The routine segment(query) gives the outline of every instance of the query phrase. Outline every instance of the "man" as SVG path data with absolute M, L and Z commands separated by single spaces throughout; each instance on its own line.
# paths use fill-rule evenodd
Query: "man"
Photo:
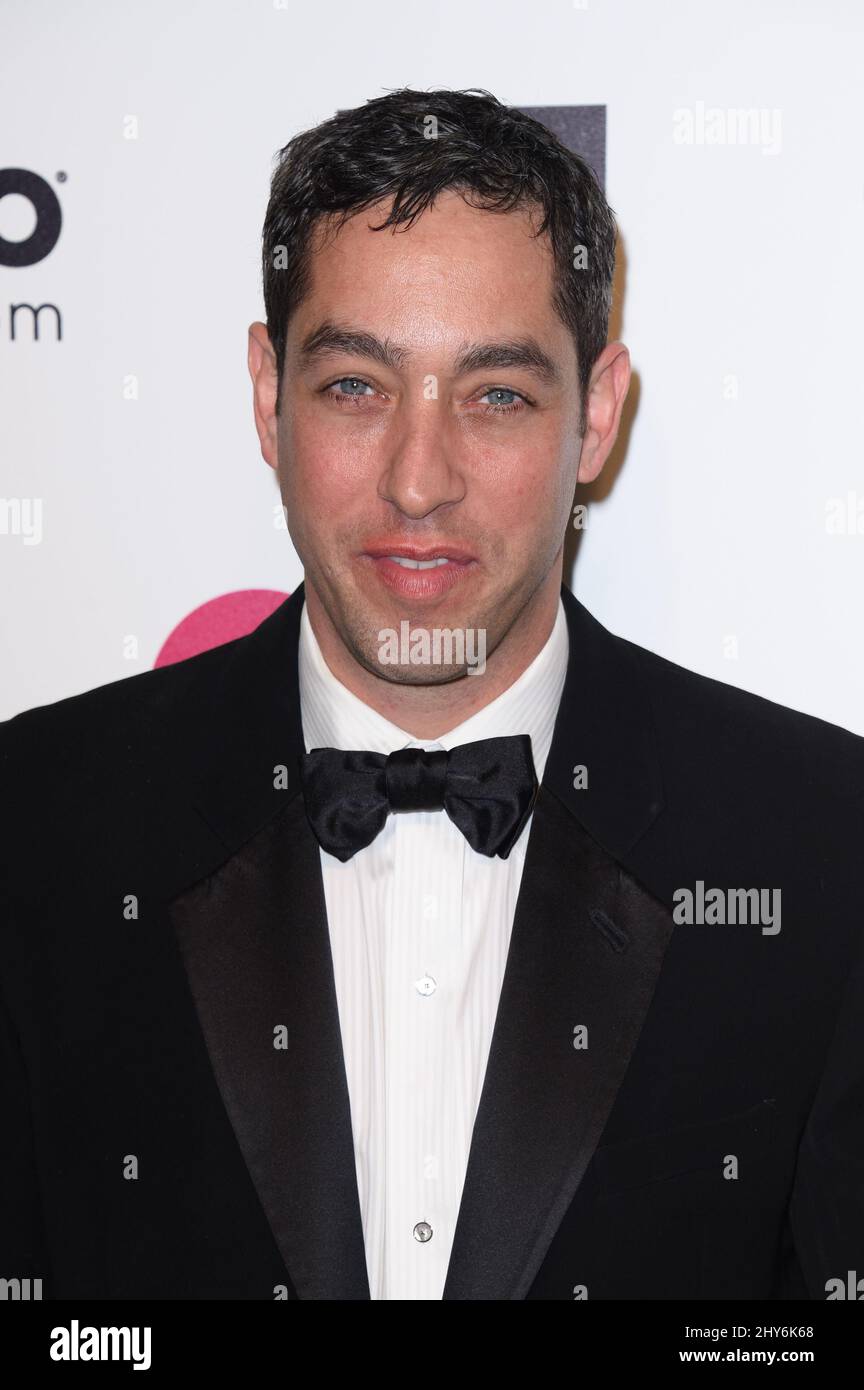
M 273 178 L 262 249 L 267 322 L 250 327 L 249 359 L 260 448 L 277 477 L 305 583 L 252 634 L 183 662 L 21 714 L 0 729 L 9 824 L 4 829 L 2 1275 L 43 1279 L 46 1297 L 198 1299 L 824 1299 L 864 1263 L 862 876 L 864 746 L 850 733 L 689 672 L 607 632 L 562 584 L 562 552 L 576 482 L 596 478 L 615 440 L 630 373 L 626 347 L 606 340 L 615 240 L 614 218 L 589 170 L 540 125 L 485 94 L 399 91 L 342 114 L 288 144 Z

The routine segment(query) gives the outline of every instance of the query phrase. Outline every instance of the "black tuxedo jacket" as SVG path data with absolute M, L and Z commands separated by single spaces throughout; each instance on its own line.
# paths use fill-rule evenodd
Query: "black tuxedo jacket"
M 444 1295 L 447 1300 L 825 1298 L 828 1281 L 864 1271 L 864 969 L 861 956 L 864 739 L 688 671 L 607 632 L 564 587 L 571 650 L 569 670 L 535 813 Z M 251 634 L 180 663 L 28 711 L 0 725 L 2 790 L 0 1278 L 42 1278 L 45 1298 L 369 1299 L 347 1090 L 317 844 L 306 820 L 296 761 L 303 750 L 296 674 L 302 586 Z M 780 932 L 753 924 L 676 923 L 676 889 L 781 889 Z M 273 1047 L 279 1025 L 287 1027 L 288 1047 Z

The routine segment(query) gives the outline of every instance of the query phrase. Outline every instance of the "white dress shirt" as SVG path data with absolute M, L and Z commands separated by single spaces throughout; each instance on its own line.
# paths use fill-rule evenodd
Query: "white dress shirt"
M 505 967 L 532 815 L 506 860 L 477 853 L 443 810 L 392 813 L 375 840 L 344 863 L 321 849 L 320 856 L 351 1113 L 357 1179 L 371 1298 L 393 1301 L 442 1298 Z M 437 749 L 495 736 L 529 733 L 538 781 L 542 779 L 566 672 L 569 646 L 565 612 L 561 600 L 549 641 L 513 685 L 468 719 L 436 740 L 416 740 L 353 694 L 329 671 L 303 607 L 298 655 L 302 723 L 305 748 L 367 749 L 386 754 L 406 747 Z

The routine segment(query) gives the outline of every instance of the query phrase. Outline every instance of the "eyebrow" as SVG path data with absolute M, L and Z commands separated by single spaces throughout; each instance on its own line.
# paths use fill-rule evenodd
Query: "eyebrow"
M 412 353 L 406 348 L 368 332 L 326 321 L 308 334 L 301 343 L 298 354 L 301 365 L 309 365 L 324 357 L 344 353 L 369 358 L 388 368 L 398 371 L 411 361 Z M 474 371 L 513 368 L 521 368 L 530 372 L 547 385 L 559 384 L 561 378 L 557 364 L 531 336 L 499 341 L 482 341 L 464 345 L 454 363 L 457 376 Z

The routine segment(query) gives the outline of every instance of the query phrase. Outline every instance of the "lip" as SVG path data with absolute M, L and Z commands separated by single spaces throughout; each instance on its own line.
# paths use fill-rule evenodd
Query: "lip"
M 458 563 L 465 564 L 474 561 L 475 557 L 469 552 L 461 548 L 444 543 L 434 546 L 421 547 L 409 544 L 396 544 L 384 542 L 380 544 L 375 543 L 366 547 L 363 553 L 374 559 L 384 559 L 391 555 L 418 561 L 427 561 L 434 558 L 443 557 Z
M 360 557 L 371 569 L 381 583 L 403 599 L 418 600 L 439 598 L 464 580 L 478 566 L 475 558 L 463 549 L 446 544 L 422 547 L 389 543 L 367 547 Z M 448 563 L 425 570 L 406 569 L 395 562 L 393 555 L 419 561 L 445 557 Z

